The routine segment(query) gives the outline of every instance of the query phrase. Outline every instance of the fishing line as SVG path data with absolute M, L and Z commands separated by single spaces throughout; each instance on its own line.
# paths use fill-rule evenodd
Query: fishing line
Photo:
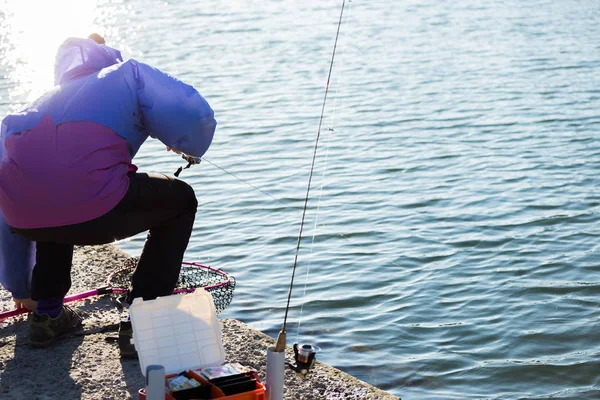
M 277 343 L 275 347 L 275 352 L 281 352 L 285 350 L 285 342 L 286 328 L 288 315 L 297 263 L 302 236 L 303 229 L 311 186 L 316 157 L 324 114 L 334 61 L 341 26 L 343 18 L 343 13 L 345 5 L 345 0 L 343 0 L 340 13 L 334 45 L 330 64 L 323 102 L 321 112 L 315 143 L 307 187 L 300 227 L 293 266 L 292 276 L 291 278 L 286 307 L 283 325 L 281 330 L 277 339 Z
M 226 173 L 232 176 L 238 180 L 244 183 L 250 187 L 265 195 L 287 207 L 291 207 L 290 206 L 285 204 L 283 201 L 268 193 L 255 186 L 249 182 L 243 179 L 228 171 L 205 158 L 202 158 L 202 160 L 207 162 Z
M 312 262 L 313 249 L 318 223 L 318 218 L 324 185 L 328 162 L 329 145 L 331 141 L 331 136 L 327 137 L 325 156 L 323 171 L 321 178 L 321 187 L 320 185 L 312 237 L 309 253 L 307 269 L 305 276 L 304 288 L 302 297 L 306 297 L 306 290 Z M 337 102 L 339 90 L 339 85 L 343 72 L 343 68 L 339 74 L 338 74 L 335 86 L 336 88 L 333 109 L 331 115 L 331 119 L 328 131 L 334 132 L 334 126 L 337 107 Z M 303 312 L 304 302 L 301 302 L 300 315 L 298 319 L 297 334 L 296 334 L 299 339 L 300 328 Z M 351 0 L 349 0 L 348 10 L 346 13 L 346 20 L 344 23 L 347 28 L 350 23 L 351 7 Z M 345 57 L 344 46 L 342 46 L 340 50 L 340 59 L 339 64 L 341 69 L 344 64 Z

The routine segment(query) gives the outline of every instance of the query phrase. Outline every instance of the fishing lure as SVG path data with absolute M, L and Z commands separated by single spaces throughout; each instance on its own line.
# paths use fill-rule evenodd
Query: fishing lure
M 202 160 L 200 157 L 196 157 L 184 154 L 182 154 L 182 159 L 183 159 L 187 162 L 187 166 L 183 167 L 179 167 L 175 173 L 174 174 L 175 178 L 179 176 L 183 169 L 189 169 L 192 165 L 196 165 L 200 164 Z

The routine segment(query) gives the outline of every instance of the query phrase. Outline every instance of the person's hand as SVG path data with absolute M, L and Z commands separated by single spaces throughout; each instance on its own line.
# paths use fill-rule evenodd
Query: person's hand
M 13 297 L 13 300 L 17 309 L 21 309 L 26 308 L 31 311 L 34 311 L 38 303 L 30 298 L 22 299 L 18 299 Z
M 92 33 L 87 37 L 93 40 L 97 43 L 100 44 L 104 44 L 106 43 L 104 38 L 98 34 L 96 33 Z
M 182 154 L 182 152 L 176 149 L 172 148 L 168 146 L 166 147 L 167 151 L 172 151 L 177 154 Z

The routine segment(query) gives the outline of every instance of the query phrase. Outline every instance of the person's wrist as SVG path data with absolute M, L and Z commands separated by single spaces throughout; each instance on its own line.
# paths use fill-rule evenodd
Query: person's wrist
M 13 300 L 17 308 L 26 308 L 31 311 L 34 311 L 37 305 L 37 301 L 30 299 L 32 298 L 17 298 L 13 297 Z

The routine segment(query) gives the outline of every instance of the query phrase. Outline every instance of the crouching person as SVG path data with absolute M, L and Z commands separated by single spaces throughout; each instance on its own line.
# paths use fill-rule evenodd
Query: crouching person
M 71 285 L 71 269 L 74 245 L 96 245 L 108 243 L 148 231 L 146 242 L 132 278 L 129 300 L 140 296 L 146 300 L 170 294 L 174 289 L 192 230 L 198 203 L 193 189 L 184 182 L 169 176 L 137 172 L 131 161 L 148 136 L 156 137 L 169 148 L 196 157 L 201 157 L 210 146 L 216 126 L 213 110 L 201 95 L 192 87 L 146 64 L 132 60 L 123 62 L 120 52 L 106 45 L 99 35 L 91 35 L 88 39 L 68 38 L 58 49 L 55 65 L 55 87 L 18 113 L 9 115 L 2 121 L 1 144 L 4 154 L 0 162 L 0 209 L 11 230 L 24 239 L 35 242 L 35 266 L 31 275 L 31 299 L 37 302 L 30 323 L 29 339 L 32 346 L 47 347 L 63 334 L 81 328 L 81 317 L 62 302 Z M 129 340 L 120 340 L 121 355 L 125 357 L 137 356 Z M 121 336 L 131 335 L 131 324 L 121 324 Z

